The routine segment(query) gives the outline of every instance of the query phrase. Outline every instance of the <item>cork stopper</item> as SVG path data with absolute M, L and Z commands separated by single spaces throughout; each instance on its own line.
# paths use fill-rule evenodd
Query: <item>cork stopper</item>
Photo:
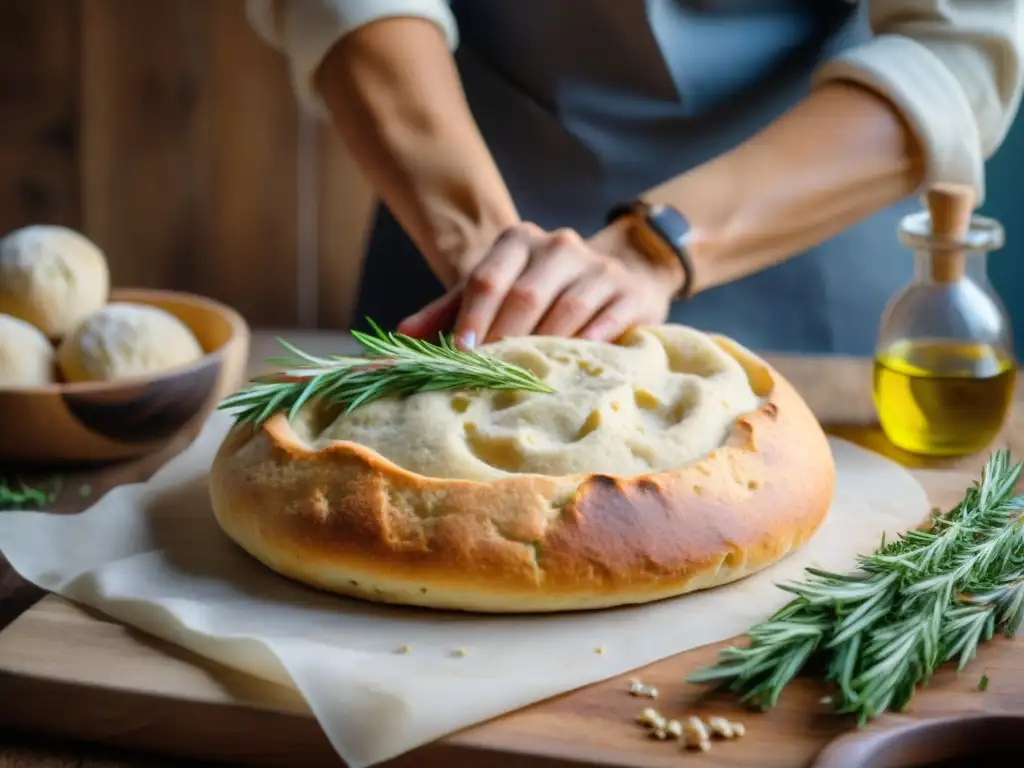
M 955 282 L 963 277 L 965 266 L 964 241 L 968 233 L 977 199 L 974 189 L 967 185 L 945 183 L 932 186 L 927 192 L 926 199 L 931 221 L 931 238 L 934 244 L 931 256 L 931 275 L 936 282 Z

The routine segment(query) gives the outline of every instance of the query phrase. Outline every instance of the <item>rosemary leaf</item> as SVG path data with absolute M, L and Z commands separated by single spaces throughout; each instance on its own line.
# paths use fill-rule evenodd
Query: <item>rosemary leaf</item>
M 62 483 L 60 478 L 56 477 L 45 487 L 34 487 L 21 482 L 17 482 L 0 477 L 0 510 L 38 509 L 49 505 L 56 499 Z
M 236 411 L 236 420 L 258 426 L 277 413 L 286 411 L 292 419 L 301 408 L 313 399 L 352 410 L 384 397 L 406 397 L 420 392 L 473 389 L 516 390 L 549 393 L 554 391 L 531 372 L 519 366 L 478 353 L 459 350 L 450 338 L 441 336 L 438 344 L 383 331 L 370 319 L 373 334 L 351 331 L 367 354 L 363 357 L 337 356 L 318 357 L 305 352 L 282 340 L 277 340 L 291 356 L 267 361 L 284 368 L 282 373 L 259 377 L 220 403 L 219 409 Z
M 803 582 L 779 585 L 796 597 L 770 618 L 748 630 L 749 644 L 722 649 L 716 662 L 688 677 L 691 682 L 717 684 L 735 693 L 741 701 L 764 709 L 774 706 L 784 687 L 812 663 L 824 668 L 824 679 L 835 684 L 839 695 L 833 698 L 838 712 L 852 714 L 862 724 L 890 710 L 901 710 L 944 662 L 956 660 L 961 670 L 976 655 L 979 646 L 999 632 L 1015 635 L 1024 615 L 1024 498 L 1013 496 L 1023 465 L 1011 465 L 1007 450 L 992 454 L 978 482 L 968 489 L 962 501 L 948 513 L 934 515 L 927 530 L 911 530 L 858 560 L 858 569 L 849 575 L 807 568 Z

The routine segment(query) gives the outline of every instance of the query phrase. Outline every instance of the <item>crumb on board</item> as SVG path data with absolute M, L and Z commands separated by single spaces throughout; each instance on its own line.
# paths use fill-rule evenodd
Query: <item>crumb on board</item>
M 658 697 L 658 690 L 656 687 L 646 685 L 638 680 L 634 679 L 630 681 L 629 693 L 633 696 L 649 698 L 653 699 Z
M 707 751 L 711 748 L 712 738 L 725 739 L 735 739 L 745 735 L 745 728 L 742 723 L 731 721 L 724 717 L 716 716 L 708 717 L 706 721 L 697 716 L 691 715 L 683 720 L 667 719 L 653 708 L 644 708 L 637 717 L 637 722 L 648 729 L 650 737 L 659 740 L 681 740 L 683 749 Z
M 706 751 L 710 749 L 710 735 L 707 727 L 703 721 L 698 717 L 694 716 L 689 716 L 682 724 L 682 733 L 683 747 L 687 749 L 696 749 L 702 751 Z
M 606 647 L 604 645 L 600 645 L 594 649 L 594 653 L 598 655 L 604 655 L 606 651 Z
M 665 724 L 665 720 L 654 708 L 644 708 L 637 717 L 637 721 L 642 725 L 649 728 L 656 729 L 663 728 Z
M 464 657 L 468 655 L 468 650 L 463 647 L 462 648 L 458 648 L 453 651 L 453 655 L 457 657 Z
M 402 655 L 410 653 L 412 649 L 410 645 L 403 645 L 397 649 L 397 653 Z

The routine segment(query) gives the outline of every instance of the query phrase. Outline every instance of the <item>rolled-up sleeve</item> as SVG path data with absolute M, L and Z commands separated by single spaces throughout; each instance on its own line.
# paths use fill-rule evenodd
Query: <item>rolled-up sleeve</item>
M 1024 77 L 1021 60 L 1024 47 L 1024 0 L 870 0 L 869 13 L 874 36 L 868 43 L 851 48 L 826 63 L 815 73 L 815 87 L 836 80 L 853 81 L 884 95 L 904 116 L 923 146 L 927 165 L 927 181 L 946 181 L 973 184 L 981 198 L 984 194 L 984 162 L 1000 147 L 1019 108 Z
M 322 103 L 313 86 L 313 77 L 322 60 L 333 46 L 347 34 L 371 22 L 385 18 L 404 16 L 422 18 L 438 24 L 453 51 L 458 45 L 458 30 L 448 0 L 247 0 L 247 15 L 250 23 L 266 42 L 282 52 L 289 61 L 297 95 L 305 106 L 322 115 Z

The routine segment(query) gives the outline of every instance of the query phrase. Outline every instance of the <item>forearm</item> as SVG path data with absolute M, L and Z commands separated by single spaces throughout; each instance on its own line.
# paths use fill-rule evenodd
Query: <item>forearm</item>
M 924 177 L 924 160 L 913 134 L 894 108 L 877 95 L 857 86 L 837 83 L 815 90 L 810 96 L 770 126 L 734 150 L 648 191 L 643 197 L 651 203 L 671 203 L 686 215 L 693 229 L 692 257 L 695 265 L 694 290 L 699 291 L 743 277 L 777 263 L 835 235 L 860 220 L 915 192 Z
M 955 182 L 974 186 L 980 201 L 984 196 L 984 161 L 997 150 L 1017 112 L 1024 83 L 1024 0 L 975 0 L 959 2 L 940 0 L 868 0 L 873 37 L 867 43 L 848 49 L 816 70 L 811 97 L 740 148 L 650 192 L 649 198 L 677 204 L 691 219 L 695 228 L 696 289 L 700 290 L 762 269 L 818 243 L 933 181 Z
M 452 56 L 437 26 L 421 19 L 397 16 L 370 24 L 346 36 L 328 53 L 315 75 L 315 86 L 330 112 L 338 132 L 374 188 L 408 232 L 443 283 L 450 286 L 479 258 L 500 231 L 518 221 L 516 208 L 468 108 Z

